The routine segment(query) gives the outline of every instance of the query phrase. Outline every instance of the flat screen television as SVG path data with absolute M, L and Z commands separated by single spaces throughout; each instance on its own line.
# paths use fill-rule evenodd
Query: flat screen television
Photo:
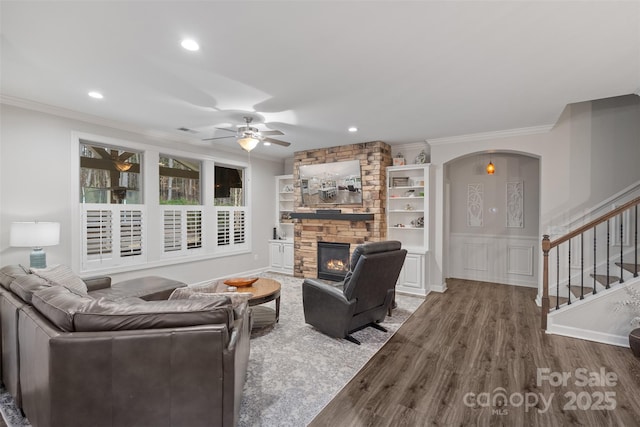
M 303 165 L 299 167 L 299 172 L 301 184 L 302 200 L 303 206 L 310 207 L 328 205 L 342 205 L 346 204 L 351 205 L 362 204 L 362 191 L 360 162 L 357 160 L 308 165 Z

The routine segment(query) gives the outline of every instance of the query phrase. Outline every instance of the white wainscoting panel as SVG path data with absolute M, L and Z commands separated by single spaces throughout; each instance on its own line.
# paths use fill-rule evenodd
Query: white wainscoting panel
M 507 273 L 512 274 L 531 276 L 533 275 L 533 252 L 534 248 L 533 245 L 524 246 L 516 245 L 507 245 Z
M 521 236 L 482 235 L 469 233 L 450 233 L 450 272 L 449 277 L 533 287 L 538 287 L 538 268 L 540 245 L 538 237 Z

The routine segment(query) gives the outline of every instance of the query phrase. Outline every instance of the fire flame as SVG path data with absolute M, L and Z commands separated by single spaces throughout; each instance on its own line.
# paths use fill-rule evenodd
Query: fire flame
M 346 271 L 346 263 L 345 263 L 341 260 L 331 259 L 333 260 L 329 260 L 326 264 L 327 269 L 337 271 Z

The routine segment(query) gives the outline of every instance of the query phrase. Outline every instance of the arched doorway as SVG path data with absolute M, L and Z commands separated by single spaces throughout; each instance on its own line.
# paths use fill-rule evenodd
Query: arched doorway
M 502 151 L 476 153 L 451 160 L 445 164 L 444 173 L 446 216 L 445 234 L 447 259 L 447 277 L 458 278 L 532 287 L 538 287 L 540 175 L 540 161 L 538 157 L 519 153 Z M 490 161 L 495 167 L 495 174 L 488 174 L 486 168 Z

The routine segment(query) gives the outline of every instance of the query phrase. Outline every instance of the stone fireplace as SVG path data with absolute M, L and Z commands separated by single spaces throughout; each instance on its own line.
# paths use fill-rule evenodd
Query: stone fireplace
M 294 158 L 294 215 L 299 214 L 294 223 L 294 276 L 304 278 L 318 278 L 318 242 L 329 242 L 349 244 L 349 257 L 357 245 L 372 241 L 381 241 L 386 239 L 386 219 L 385 214 L 386 186 L 386 167 L 392 164 L 391 147 L 382 141 L 371 142 L 306 151 L 296 152 Z M 348 160 L 360 160 L 363 204 L 353 205 L 327 205 L 325 210 L 302 206 L 302 196 L 300 184 L 299 166 L 344 161 Z M 322 215 L 323 211 L 328 213 L 330 209 L 334 210 L 332 215 Z

